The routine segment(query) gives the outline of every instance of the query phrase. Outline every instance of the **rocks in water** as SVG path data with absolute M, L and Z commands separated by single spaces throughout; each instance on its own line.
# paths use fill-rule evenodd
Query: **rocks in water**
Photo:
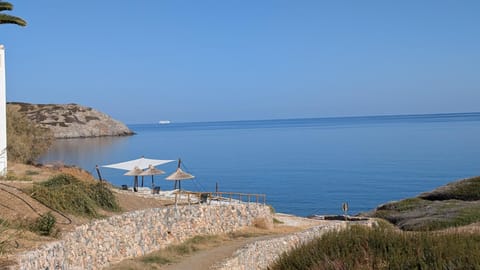
M 15 108 L 19 112 L 26 116 L 31 121 L 43 127 L 49 128 L 53 133 L 55 138 L 78 138 L 91 137 L 114 136 L 125 136 L 134 134 L 126 125 L 116 120 L 105 114 L 94 109 L 76 104 L 40 104 L 18 103 L 8 103 L 7 106 Z

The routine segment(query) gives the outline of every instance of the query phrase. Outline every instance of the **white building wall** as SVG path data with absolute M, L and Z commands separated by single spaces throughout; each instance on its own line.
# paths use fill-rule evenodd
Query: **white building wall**
M 5 50 L 3 45 L 0 45 L 0 176 L 6 175 L 7 171 L 7 144 L 6 123 L 6 88 L 5 65 Z

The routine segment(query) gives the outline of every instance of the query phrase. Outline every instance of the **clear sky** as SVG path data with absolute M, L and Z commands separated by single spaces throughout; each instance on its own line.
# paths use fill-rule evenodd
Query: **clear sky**
M 7 100 L 37 103 L 77 103 L 96 108 L 126 123 L 153 123 L 165 119 L 176 121 L 201 121 L 318 117 L 360 115 L 427 113 L 480 111 L 480 0 L 454 0 L 348 1 L 216 0 L 169 1 L 157 0 L 128 1 L 120 0 L 82 1 L 48 0 L 10 0 L 16 7 L 10 14 L 24 18 L 30 24 L 25 28 L 8 25 L 0 25 L 0 42 L 6 46 L 7 78 Z

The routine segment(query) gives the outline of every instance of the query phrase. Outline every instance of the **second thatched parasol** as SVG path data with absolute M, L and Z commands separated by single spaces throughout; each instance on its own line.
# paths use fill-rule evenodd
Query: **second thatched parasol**
M 162 170 L 160 170 L 151 165 L 149 165 L 148 169 L 147 169 L 140 174 L 140 175 L 145 176 L 151 175 L 152 177 L 152 190 L 153 190 L 155 186 L 154 181 L 154 175 L 158 175 L 166 173 Z
M 177 187 L 177 183 L 178 181 L 178 189 L 182 190 L 181 189 L 181 181 L 184 180 L 193 179 L 195 176 L 192 175 L 183 171 L 181 168 L 181 159 L 179 159 L 178 162 L 177 170 L 172 174 L 167 177 L 166 176 L 166 180 L 175 181 L 175 184 L 174 189 L 176 189 Z

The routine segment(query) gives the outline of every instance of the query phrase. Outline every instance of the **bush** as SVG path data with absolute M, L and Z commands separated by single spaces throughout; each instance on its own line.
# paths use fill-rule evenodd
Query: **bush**
M 0 218 L 0 255 L 2 255 L 7 252 L 10 247 L 10 242 L 11 240 L 9 236 L 4 232 L 9 229 L 8 228 L 9 226 L 8 221 L 4 220 Z
M 91 185 L 87 191 L 89 196 L 97 205 L 103 209 L 111 211 L 117 211 L 121 210 L 114 195 L 104 182 L 98 182 L 97 184 Z
M 69 174 L 59 174 L 40 184 L 35 184 L 33 188 L 32 197 L 52 208 L 59 211 L 70 213 L 76 215 L 90 217 L 98 217 L 99 215 L 96 209 L 99 208 L 110 211 L 119 211 L 120 209 L 114 195 L 106 185 L 106 183 L 99 183 L 83 181 Z
M 43 128 L 35 124 L 11 106 L 7 106 L 7 144 L 8 158 L 11 160 L 23 163 L 32 163 L 43 153 L 49 148 L 54 139 L 53 134 L 48 128 Z
M 47 236 L 51 235 L 54 230 L 56 221 L 56 218 L 51 214 L 53 213 L 49 212 L 39 217 L 32 225 L 31 230 L 40 234 L 41 235 Z

